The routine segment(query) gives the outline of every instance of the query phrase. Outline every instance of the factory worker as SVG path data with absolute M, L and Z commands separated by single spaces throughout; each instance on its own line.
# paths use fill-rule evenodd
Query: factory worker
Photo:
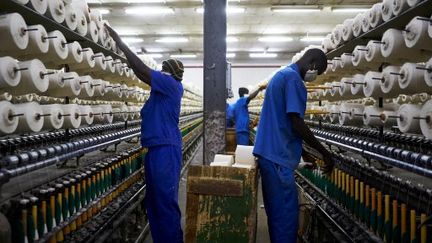
M 226 125 L 229 129 L 230 128 L 234 126 L 234 105 L 232 104 L 228 104 L 227 102 L 226 107 Z
M 259 92 L 265 88 L 265 86 L 261 86 L 248 97 L 249 90 L 243 87 L 239 88 L 239 95 L 240 97 L 234 105 L 234 117 L 236 133 L 236 139 L 238 145 L 249 145 L 249 118 L 248 105 L 252 99 L 253 99 L 257 96 Z
M 145 157 L 146 196 L 145 202 L 152 238 L 155 243 L 176 243 L 183 242 L 183 233 L 181 227 L 181 214 L 178 203 L 179 176 L 182 164 L 182 139 L 179 127 L 179 119 L 181 103 L 183 92 L 182 79 L 184 70 L 183 65 L 180 61 L 173 59 L 166 60 L 162 64 L 162 71 L 152 70 L 141 61 L 121 40 L 116 32 L 106 25 L 111 36 L 116 42 L 118 46 L 124 53 L 137 77 L 151 87 L 150 96 L 141 111 L 141 146 L 149 149 Z
M 312 81 L 326 70 L 327 64 L 326 55 L 319 49 L 309 49 L 297 62 L 278 71 L 272 78 L 268 84 L 258 127 L 253 154 L 257 157 L 262 179 L 262 189 L 265 208 L 268 218 L 268 224 L 271 243 L 291 243 L 296 242 L 298 226 L 298 198 L 294 175 L 294 171 L 297 167 L 301 158 L 303 140 L 323 156 L 324 165 L 322 169 L 324 173 L 330 173 L 333 167 L 333 163 L 330 152 L 320 144 L 303 120 L 306 108 L 307 92 L 304 82 Z

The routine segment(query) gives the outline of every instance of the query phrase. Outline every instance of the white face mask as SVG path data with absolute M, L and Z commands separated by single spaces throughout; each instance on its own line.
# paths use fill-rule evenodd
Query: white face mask
M 316 79 L 318 75 L 318 70 L 308 70 L 305 75 L 304 80 L 304 81 L 308 82 L 312 81 Z

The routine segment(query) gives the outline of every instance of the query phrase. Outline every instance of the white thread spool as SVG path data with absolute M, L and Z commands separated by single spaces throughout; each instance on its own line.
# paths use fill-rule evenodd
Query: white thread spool
M 21 62 L 18 63 L 19 70 L 21 70 L 21 80 L 17 86 L 11 87 L 9 91 L 13 94 L 17 95 L 29 93 L 40 93 L 45 92 L 48 88 L 49 83 L 48 80 L 48 76 L 51 74 L 46 69 L 44 65 L 41 61 L 37 59 L 33 59 L 33 60 Z
M 237 147 L 235 153 L 235 164 L 251 166 L 255 164 L 255 158 L 253 154 L 253 148 L 255 147 L 251 146 L 237 145 Z
M 12 95 L 7 92 L 3 92 L 1 93 L 0 94 L 0 101 L 11 101 L 12 99 Z
M 88 25 L 88 31 L 86 35 L 89 38 L 94 42 L 97 43 L 99 38 L 99 31 L 97 26 L 95 22 L 93 21 L 91 21 Z
M 369 41 L 366 47 L 367 50 L 365 54 L 365 58 L 367 62 L 376 62 L 381 63 L 385 61 L 385 58 L 382 56 L 381 51 L 381 45 L 377 43 L 379 41 L 372 40 L 370 41 Z
M 88 76 L 83 76 L 79 77 L 79 82 L 81 86 L 81 91 L 79 96 L 77 97 L 84 98 L 88 98 L 93 97 L 94 93 L 95 93 L 95 89 L 93 85 L 93 81 L 92 77 L 87 75 Z
M 92 125 L 94 121 L 94 116 L 92 107 L 89 105 L 79 105 L 80 113 L 85 116 L 82 116 L 82 123 L 84 123 L 88 125 Z
M 81 63 L 70 63 L 69 65 L 70 69 L 75 71 L 78 70 L 85 70 L 87 71 L 93 69 L 95 66 L 95 61 L 93 57 L 94 55 L 93 50 L 90 48 L 82 48 L 81 50 L 82 56 L 83 54 L 83 59 Z
M 364 93 L 366 97 L 372 97 L 376 98 L 381 97 L 383 96 L 383 92 L 381 91 L 380 84 L 382 80 L 383 77 L 381 72 L 378 72 L 370 71 L 368 72 L 367 72 L 364 78 L 363 92 Z
M 94 79 L 93 82 L 93 86 L 95 90 L 94 95 L 94 97 L 100 97 L 104 96 L 107 82 L 100 79 Z
M 24 54 L 31 55 L 33 56 L 47 53 L 49 49 L 49 42 L 47 38 L 48 34 L 45 29 L 42 25 L 32 25 L 27 27 L 29 28 L 27 29 L 32 29 L 32 31 L 28 31 L 29 35 L 29 41 L 27 49 L 21 52 Z
M 27 29 L 28 29 L 26 23 L 21 15 L 16 13 L 12 13 L 10 14 L 5 14 L 0 16 L 0 33 L 2 33 L 0 40 L 0 51 L 7 52 L 23 50 L 27 48 L 29 41 L 29 37 Z
M 4 135 L 9 134 L 11 134 L 15 132 L 18 126 L 19 119 L 18 115 L 15 111 L 14 106 L 8 101 L 0 101 L 0 134 Z
M 394 29 L 388 29 L 383 35 L 381 42 L 381 52 L 383 56 L 389 60 L 400 59 L 414 59 L 418 61 L 422 60 L 426 60 L 430 57 L 430 53 L 426 51 L 409 49 L 405 44 L 402 31 Z
M 40 14 L 43 15 L 46 13 L 48 6 L 48 1 L 46 0 L 30 0 L 26 5 L 28 6 Z
M 65 5 L 65 19 L 64 23 L 70 30 L 74 31 L 77 29 L 78 23 L 78 10 L 74 7 L 72 5 L 68 4 L 69 5 Z
M 69 64 L 67 63 L 79 64 L 83 62 L 83 54 L 81 45 L 76 41 L 72 42 L 67 44 L 68 48 L 68 53 L 67 57 L 64 61 L 64 63 Z
M 60 0 L 47 0 L 48 2 L 48 8 L 45 14 L 48 17 L 52 19 L 58 23 L 63 23 L 65 19 L 65 14 L 66 12 L 64 3 Z
M 367 10 L 369 11 L 364 12 L 362 16 L 362 32 L 366 33 L 367 32 L 371 29 L 370 23 L 369 20 L 369 15 L 371 11 L 372 10 Z
M 75 97 L 79 95 L 81 91 L 81 86 L 79 82 L 79 77 L 77 73 L 73 72 L 67 72 L 65 73 L 60 73 L 60 79 L 64 84 L 64 86 L 59 85 L 59 86 L 50 90 L 49 94 L 50 96 L 59 97 Z
M 393 8 L 392 6 L 393 15 L 396 16 L 400 15 L 403 12 L 409 8 L 409 6 L 407 0 L 393 0 Z
M 382 3 L 377 3 L 375 4 L 374 4 L 369 12 L 368 16 L 369 20 L 369 25 L 370 23 L 371 28 L 374 28 L 381 24 L 383 22 L 382 15 Z
M 381 89 L 384 94 L 385 97 L 394 97 L 399 95 L 401 91 L 398 81 L 399 77 L 398 73 L 400 73 L 400 67 L 396 66 L 388 66 L 383 69 L 382 76 L 383 80 L 380 85 Z
M 424 76 L 425 81 L 428 86 L 432 86 L 432 58 L 426 63 L 425 67 Z
M 58 104 L 55 104 L 51 105 L 41 105 L 42 112 L 45 114 L 52 114 L 49 116 L 45 116 L 44 118 L 44 122 L 43 129 L 46 130 L 55 130 L 60 129 L 63 125 L 64 122 L 63 111 L 59 105 Z
M 342 42 L 342 33 L 343 25 L 341 24 L 339 24 L 333 29 L 332 34 L 330 38 L 334 46 L 337 46 L 341 44 Z
M 341 68 L 345 70 L 349 70 L 353 68 L 352 59 L 353 56 L 351 54 L 345 53 L 341 55 Z
M 46 57 L 49 62 L 63 62 L 68 56 L 68 47 L 67 42 L 64 36 L 60 31 L 56 30 L 48 33 L 49 41 L 49 49 Z
M 87 36 L 86 35 L 88 31 L 88 27 L 86 18 L 83 12 L 79 10 L 77 10 L 77 26 L 76 31 L 79 35 L 83 36 Z
M 26 5 L 29 1 L 30 0 L 14 0 L 17 2 L 22 5 Z
M 421 132 L 419 119 L 415 119 L 416 117 L 420 117 L 421 111 L 421 106 L 417 105 L 409 104 L 404 104 L 402 105 L 401 105 L 398 111 L 398 117 L 397 122 L 399 130 L 404 133 L 417 133 Z
M 352 62 L 354 67 L 361 68 L 367 68 L 371 66 L 371 63 L 368 63 L 366 60 L 366 54 L 367 50 L 366 46 L 361 45 L 357 45 L 354 49 L 353 53 Z
M 106 68 L 105 55 L 101 52 L 97 53 L 96 52 L 93 56 L 93 58 L 95 62 L 94 72 L 105 72 Z
M 353 81 L 351 85 L 351 91 L 352 95 L 357 96 L 362 96 L 364 95 L 362 91 L 363 91 L 364 79 L 364 75 L 360 74 L 357 74 L 353 76 Z
M 99 10 L 94 9 L 90 9 L 90 17 L 91 21 L 94 21 L 98 29 L 101 29 L 103 27 L 102 20 L 102 15 Z
M 358 37 L 362 32 L 362 23 L 363 15 L 364 14 L 360 13 L 356 15 L 353 21 L 352 29 L 353 35 L 354 37 Z
M 403 34 L 406 46 L 409 48 L 429 50 L 432 50 L 432 39 L 428 36 L 428 32 L 429 22 L 428 22 L 418 19 L 422 17 L 414 17 L 408 24 L 405 29 L 406 30 Z
M 82 118 L 79 107 L 77 104 L 65 104 L 60 106 L 63 111 L 64 122 L 63 127 L 65 129 L 69 129 L 78 128 L 81 124 L 81 120 Z
M 382 126 L 383 126 L 383 123 L 381 119 L 381 114 L 383 111 L 383 109 L 375 106 L 366 106 L 363 113 L 363 121 L 364 125 L 373 127 Z
M 428 90 L 429 88 L 424 79 L 424 70 L 418 69 L 416 68 L 419 67 L 424 68 L 424 66 L 419 64 L 411 63 L 405 63 L 401 68 L 399 77 L 398 81 L 400 87 L 405 94 L 409 94 L 418 93 L 419 90 Z
M 110 124 L 113 122 L 113 113 L 111 105 L 98 105 L 92 107 L 94 112 L 94 117 L 95 117 L 94 121 L 95 123 Z
M 71 0 L 71 5 L 77 9 L 79 13 L 80 12 L 81 12 L 85 18 L 86 22 L 90 22 L 90 10 L 88 6 L 86 1 L 84 0 L 73 0 L 72 2 Z
M 17 130 L 17 132 L 23 133 L 28 132 L 40 132 L 43 126 L 44 120 L 42 115 L 46 115 L 48 114 L 43 114 L 43 112 L 39 104 L 35 102 L 28 102 L 30 103 L 26 103 L 18 104 L 14 105 L 15 113 L 18 114 L 24 114 L 21 116 L 19 116 L 19 120 Z
M 120 107 L 114 108 L 113 107 L 113 112 L 114 118 L 113 116 L 113 121 L 119 122 L 123 122 L 128 120 L 128 107 L 125 105 L 121 105 Z
M 114 59 L 110 56 L 106 56 L 105 58 L 106 66 L 106 72 L 110 75 L 115 75 L 115 71 L 116 71 L 114 63 Z
M 386 22 L 392 18 L 393 16 L 393 0 L 383 0 L 381 8 L 381 12 L 383 21 Z
M 16 60 L 8 56 L 3 56 L 5 57 L 0 57 L 0 88 L 4 89 L 8 89 L 10 87 L 16 87 L 19 83 L 21 79 L 21 71 L 17 71 L 19 70 L 18 62 L 17 64 Z
M 422 133 L 426 138 L 431 139 L 432 139 L 432 100 L 430 100 L 424 104 L 423 105 L 420 113 L 422 117 L 421 116 L 422 119 L 420 121 L 420 126 Z

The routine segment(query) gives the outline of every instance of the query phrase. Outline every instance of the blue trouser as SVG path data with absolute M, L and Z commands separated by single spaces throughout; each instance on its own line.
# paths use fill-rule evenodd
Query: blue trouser
M 249 132 L 236 132 L 236 137 L 237 145 L 249 145 Z
M 183 243 L 183 233 L 181 227 L 181 212 L 178 203 L 178 198 L 179 180 L 182 161 L 182 154 L 181 147 L 169 145 L 149 147 L 145 160 L 146 193 L 145 202 L 152 238 L 154 243 Z
M 299 209 L 298 202 L 298 196 L 294 176 L 294 171 L 288 168 L 283 167 L 264 158 L 259 157 L 258 162 L 262 179 L 262 189 L 265 209 L 267 214 L 270 239 L 272 243 L 295 243 L 297 238 Z

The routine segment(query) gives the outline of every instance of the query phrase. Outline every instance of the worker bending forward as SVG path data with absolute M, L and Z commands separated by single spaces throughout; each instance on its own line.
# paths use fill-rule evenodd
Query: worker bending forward
M 106 26 L 118 46 L 124 53 L 129 62 L 131 67 L 139 79 L 151 86 L 151 91 L 150 96 L 141 111 L 141 146 L 148 148 L 145 160 L 146 196 L 145 203 L 153 242 L 158 243 L 178 243 L 183 242 L 183 233 L 181 227 L 181 214 L 178 203 L 179 178 L 182 162 L 182 137 L 178 126 L 183 88 L 181 83 L 184 71 L 183 65 L 180 61 L 173 59 L 166 60 L 162 64 L 162 72 L 153 70 L 148 67 L 123 43 L 115 31 Z
M 249 117 L 248 106 L 251 100 L 255 98 L 261 90 L 262 90 L 266 87 L 261 85 L 258 89 L 249 96 L 246 96 L 249 94 L 249 90 L 243 87 L 239 88 L 239 95 L 240 97 L 234 105 L 234 116 L 236 132 L 236 139 L 238 145 L 249 145 Z
M 296 243 L 298 226 L 298 212 L 299 208 L 297 191 L 294 176 L 294 171 L 297 167 L 301 158 L 302 148 L 302 140 L 306 141 L 311 147 L 316 149 L 322 154 L 325 165 L 322 169 L 326 173 L 332 172 L 333 164 L 330 153 L 319 143 L 303 120 L 306 108 L 307 96 L 307 91 L 303 81 L 307 82 L 312 81 L 320 74 L 326 70 L 327 64 L 326 56 L 320 49 L 309 49 L 300 60 L 277 72 L 269 82 L 267 88 L 257 133 L 254 151 L 254 155 L 258 157 L 259 168 L 262 179 L 262 189 L 265 208 L 268 218 L 268 224 L 271 243 Z

